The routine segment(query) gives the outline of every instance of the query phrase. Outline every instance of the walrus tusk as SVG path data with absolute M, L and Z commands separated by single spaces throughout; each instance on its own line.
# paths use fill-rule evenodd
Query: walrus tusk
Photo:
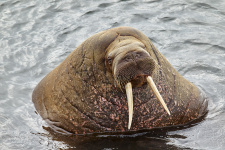
M 130 129 L 132 121 L 133 113 L 133 99 L 132 86 L 131 82 L 128 82 L 125 86 L 127 97 L 128 103 L 129 117 L 128 129 Z
M 170 112 L 167 107 L 158 90 L 151 76 L 148 76 L 147 79 L 147 81 L 154 94 L 156 97 L 160 102 L 165 110 L 166 110 L 169 115 L 170 115 Z

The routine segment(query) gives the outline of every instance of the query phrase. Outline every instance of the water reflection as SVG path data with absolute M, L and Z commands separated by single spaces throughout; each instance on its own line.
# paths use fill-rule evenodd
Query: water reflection
M 57 141 L 64 141 L 68 147 L 66 148 L 71 149 L 88 149 L 86 150 L 93 149 L 135 149 L 133 150 L 140 149 L 169 149 L 175 149 L 173 150 L 179 149 L 178 147 L 171 145 L 166 144 L 170 141 L 167 137 L 167 132 L 161 130 L 159 131 L 143 132 L 138 134 L 126 135 L 121 135 L 123 134 L 117 135 L 91 135 L 83 136 L 79 135 L 73 136 L 68 136 L 58 135 L 54 132 L 52 132 L 53 139 Z M 173 138 L 184 138 L 186 137 L 176 136 L 174 134 Z
M 129 149 L 133 150 L 140 149 L 146 150 L 144 149 L 170 149 L 174 150 L 185 149 L 190 149 L 183 145 L 182 148 L 175 146 L 177 145 L 170 144 L 173 140 L 174 139 L 179 140 L 180 139 L 184 140 L 188 138 L 187 137 L 183 135 L 175 133 L 171 134 L 173 130 L 174 131 L 188 129 L 197 125 L 202 121 L 204 120 L 207 114 L 204 114 L 206 115 L 186 125 L 182 126 L 162 128 L 155 129 L 149 130 L 143 130 L 138 132 L 116 133 L 97 133 L 85 135 L 64 135 L 54 132 L 51 128 L 47 127 L 44 127 L 45 130 L 49 132 L 49 134 L 54 138 L 52 139 L 58 141 L 62 141 L 67 144 L 67 149 L 88 149 L 86 150 L 93 149 Z

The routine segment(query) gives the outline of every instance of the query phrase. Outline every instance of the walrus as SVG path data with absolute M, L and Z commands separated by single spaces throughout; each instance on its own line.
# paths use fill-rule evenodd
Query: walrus
M 207 112 L 208 101 L 205 95 L 192 83 L 187 80 L 178 73 L 161 53 L 157 50 L 148 37 L 136 29 L 129 27 L 117 27 L 100 32 L 90 37 L 80 45 L 58 66 L 43 78 L 33 91 L 32 100 L 37 111 L 50 126 L 54 130 L 61 133 L 83 134 L 94 133 L 119 132 L 138 131 L 146 129 L 160 128 L 180 125 L 184 125 L 205 115 Z

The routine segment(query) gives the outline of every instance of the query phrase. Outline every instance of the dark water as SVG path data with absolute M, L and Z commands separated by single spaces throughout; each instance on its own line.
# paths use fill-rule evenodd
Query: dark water
M 84 0 L 51 0 L 47 1 L 41 0 L 25 0 L 21 1 L 17 0 L 1 0 L 0 3 L 0 149 L 38 149 L 101 149 L 105 150 L 124 149 L 213 149 L 221 150 L 225 148 L 225 76 L 225 0 L 206 0 L 202 1 L 198 0 L 178 0 L 174 1 L 166 0 L 144 0 L 140 1 L 130 0 L 114 0 L 106 1 L 94 0 L 90 1 Z M 209 112 L 203 121 L 199 122 L 184 128 L 175 128 L 171 130 L 163 129 L 165 130 L 146 131 L 129 135 L 112 135 L 108 136 L 104 135 L 80 136 L 69 137 L 56 135 L 47 129 L 47 125 L 40 116 L 36 114 L 31 99 L 32 90 L 43 77 L 60 63 L 74 49 L 83 41 L 92 35 L 100 31 L 110 28 L 120 26 L 129 26 L 137 28 L 147 35 L 155 45 L 181 74 L 200 88 L 209 96 Z

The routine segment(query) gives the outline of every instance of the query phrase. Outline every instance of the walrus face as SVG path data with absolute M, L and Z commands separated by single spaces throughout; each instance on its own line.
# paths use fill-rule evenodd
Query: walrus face
M 110 66 L 110 68 L 113 74 L 115 81 L 115 86 L 123 91 L 124 91 L 125 85 L 129 82 L 131 82 L 133 87 L 139 87 L 146 83 L 146 77 L 148 76 L 152 76 L 153 72 L 155 69 L 155 64 L 156 64 L 153 58 L 152 59 L 150 55 L 145 49 L 145 47 L 143 43 L 132 40 L 124 40 L 120 42 L 118 42 L 116 47 L 115 47 L 107 54 L 107 58 L 106 59 L 108 64 L 106 65 Z
M 135 87 L 139 87 L 146 83 L 146 77 L 148 76 L 152 76 L 153 72 L 155 68 L 155 63 L 154 61 L 148 53 L 140 48 L 141 49 L 135 50 L 133 50 L 129 52 L 119 53 L 116 57 L 114 62 L 113 63 L 112 69 L 114 74 L 114 77 L 116 82 L 116 86 L 120 88 L 121 89 L 123 89 L 128 82 L 131 82 L 132 86 Z
M 106 64 L 111 70 L 113 74 L 115 82 L 115 87 L 119 88 L 122 91 L 126 91 L 128 101 L 129 115 L 129 120 L 128 129 L 130 129 L 132 121 L 133 111 L 133 100 L 132 87 L 139 87 L 146 83 L 147 82 L 155 95 L 161 103 L 166 111 L 170 116 L 170 113 L 166 105 L 158 91 L 152 79 L 152 76 L 156 67 L 156 63 L 155 61 L 145 49 L 145 48 L 144 44 L 138 41 L 128 39 L 130 40 L 125 40 L 121 41 L 115 46 L 108 52 L 106 60 Z

